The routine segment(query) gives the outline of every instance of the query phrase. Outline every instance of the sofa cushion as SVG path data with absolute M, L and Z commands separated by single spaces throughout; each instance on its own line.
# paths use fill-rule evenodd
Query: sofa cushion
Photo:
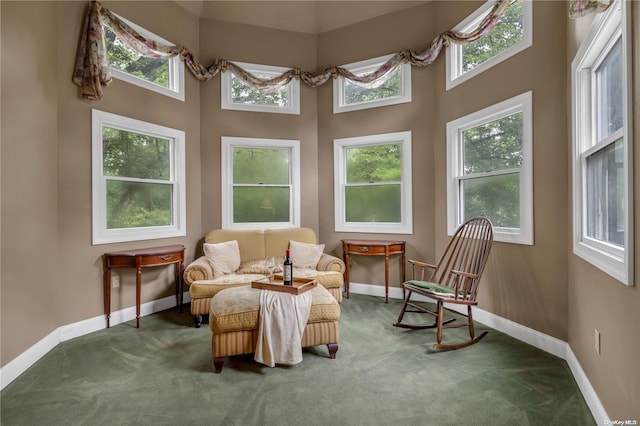
M 253 330 L 259 328 L 260 290 L 248 286 L 225 289 L 221 291 L 212 298 L 209 321 L 211 330 L 214 334 L 219 334 L 245 330 Z M 339 320 L 340 314 L 340 306 L 332 295 L 323 286 L 318 286 L 311 290 L 312 300 L 308 323 L 335 321 Z
M 241 286 L 249 286 L 252 281 L 264 278 L 264 274 L 229 274 L 213 280 L 201 280 L 195 281 L 189 286 L 189 291 L 191 299 L 206 298 L 211 298 L 222 289 Z
M 254 260 L 243 260 L 240 265 L 237 271 L 238 274 L 261 274 L 266 275 L 268 274 L 268 270 L 265 265 L 265 259 L 256 259 Z M 282 261 L 280 259 L 280 264 Z
M 233 240 L 219 243 L 203 243 L 203 249 L 204 253 L 212 267 L 214 275 L 214 279 L 224 275 L 234 273 L 239 268 L 241 259 L 237 240 Z
M 323 244 L 312 244 L 291 240 L 290 243 L 290 256 L 294 267 L 303 268 L 311 268 L 316 269 L 318 263 L 324 251 L 325 245 Z
M 319 271 L 314 269 L 304 268 L 293 268 L 293 276 L 297 278 L 317 279 L 319 284 L 320 284 L 326 288 L 340 288 L 344 282 L 344 278 L 342 273 L 335 271 Z

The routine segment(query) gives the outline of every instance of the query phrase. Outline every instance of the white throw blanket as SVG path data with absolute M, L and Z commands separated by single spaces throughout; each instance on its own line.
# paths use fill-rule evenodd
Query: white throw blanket
M 261 290 L 260 301 L 259 331 L 254 359 L 258 362 L 273 368 L 276 363 L 292 365 L 302 362 L 302 349 L 301 340 L 309 316 L 312 300 L 310 292 L 297 295 L 287 293 L 265 290 Z

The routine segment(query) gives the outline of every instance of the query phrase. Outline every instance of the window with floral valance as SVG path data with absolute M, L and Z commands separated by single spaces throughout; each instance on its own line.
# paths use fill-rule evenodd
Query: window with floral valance
M 369 83 L 378 79 L 391 69 L 405 63 L 420 67 L 428 66 L 434 62 L 444 47 L 448 46 L 452 43 L 461 44 L 475 41 L 491 30 L 497 23 L 510 4 L 511 0 L 496 0 L 490 11 L 477 26 L 465 33 L 450 30 L 437 35 L 425 50 L 421 52 L 406 49 L 394 54 L 376 70 L 362 75 L 357 75 L 342 67 L 336 66 L 329 67 L 317 72 L 306 71 L 298 67 L 290 69 L 275 77 L 261 78 L 245 70 L 235 63 L 222 58 L 215 58 L 209 66 L 204 66 L 195 59 L 189 49 L 184 46 L 171 46 L 145 37 L 97 1 L 91 1 L 86 14 L 79 44 L 72 81 L 80 88 L 81 96 L 86 99 L 97 100 L 103 96 L 103 87 L 109 84 L 112 78 L 105 48 L 103 25 L 108 27 L 126 44 L 141 55 L 153 57 L 171 57 L 178 56 L 185 64 L 194 77 L 201 81 L 208 81 L 220 72 L 231 71 L 248 84 L 256 88 L 270 87 L 288 83 L 293 78 L 298 79 L 310 87 L 317 87 L 338 76 L 359 83 Z M 569 8 L 569 16 L 573 18 L 594 12 L 606 11 L 610 4 L 610 0 L 571 0 Z

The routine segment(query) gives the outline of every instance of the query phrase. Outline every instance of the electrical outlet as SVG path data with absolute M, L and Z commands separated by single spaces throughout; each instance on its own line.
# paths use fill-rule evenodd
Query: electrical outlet
M 120 286 L 120 279 L 119 275 L 115 274 L 112 274 L 111 277 L 112 288 L 119 288 Z
M 600 334 L 599 330 L 595 329 L 594 330 L 594 338 L 595 350 L 597 354 L 600 354 Z

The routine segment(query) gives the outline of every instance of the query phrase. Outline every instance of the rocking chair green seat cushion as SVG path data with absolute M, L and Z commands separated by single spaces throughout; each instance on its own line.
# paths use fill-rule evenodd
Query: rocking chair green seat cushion
M 412 280 L 408 280 L 405 284 L 421 288 L 434 293 L 444 293 L 454 295 L 455 289 L 451 287 L 431 282 L 426 281 Z M 461 290 L 459 294 L 464 294 Z

